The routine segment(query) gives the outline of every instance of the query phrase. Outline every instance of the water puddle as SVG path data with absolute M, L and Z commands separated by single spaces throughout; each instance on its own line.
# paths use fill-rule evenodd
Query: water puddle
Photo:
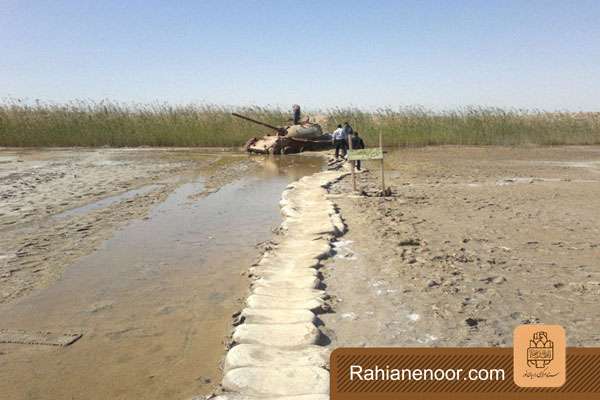
M 151 184 L 116 195 L 103 198 L 97 201 L 78 207 L 61 212 L 51 217 L 54 219 L 66 219 L 74 216 L 81 215 L 122 202 L 123 201 L 131 200 L 137 196 L 142 196 L 158 189 L 161 186 L 157 184 Z
M 258 254 L 255 244 L 269 239 L 280 222 L 278 202 L 282 191 L 289 182 L 319 170 L 323 163 L 320 157 L 291 157 L 256 159 L 262 166 L 256 175 L 242 177 L 210 195 L 190 201 L 190 196 L 203 188 L 202 178 L 183 182 L 163 203 L 152 208 L 147 219 L 132 221 L 94 252 L 71 265 L 58 283 L 0 308 L 1 328 L 30 331 L 83 332 L 83 337 L 72 346 L 62 347 L 0 344 L 0 391 L 2 398 L 15 399 L 83 398 L 88 399 L 183 399 L 211 392 L 213 384 L 220 381 L 219 362 L 224 353 L 224 340 L 230 329 L 231 314 L 239 309 L 247 289 L 247 278 L 242 275 Z M 112 196 L 102 205 L 89 205 L 84 207 L 109 207 L 111 201 L 122 201 L 124 197 Z M 81 208 L 68 211 L 80 213 L 90 210 Z

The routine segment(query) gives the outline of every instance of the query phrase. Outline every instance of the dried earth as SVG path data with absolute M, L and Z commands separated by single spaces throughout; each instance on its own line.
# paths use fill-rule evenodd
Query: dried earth
M 330 197 L 335 201 L 349 230 L 337 243 L 335 258 L 322 269 L 335 312 L 321 316 L 333 347 L 344 346 L 511 346 L 513 329 L 519 324 L 550 323 L 565 326 L 570 346 L 598 346 L 600 342 L 600 309 L 597 304 L 600 288 L 600 147 L 508 148 L 437 147 L 390 152 L 386 157 L 387 181 L 394 194 L 388 198 L 374 197 L 380 187 L 378 164 L 368 164 L 371 171 L 358 175 L 358 185 L 367 195 L 352 195 L 349 176 L 333 186 Z

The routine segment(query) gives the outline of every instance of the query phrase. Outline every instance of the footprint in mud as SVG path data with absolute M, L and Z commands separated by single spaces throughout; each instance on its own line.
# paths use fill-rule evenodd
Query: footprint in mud
M 109 339 L 114 340 L 118 340 L 122 338 L 124 336 L 130 336 L 131 333 L 137 330 L 139 330 L 139 328 L 129 327 L 131 328 L 127 328 L 116 331 L 112 331 L 105 334 Z
M 491 277 L 481 278 L 480 281 L 485 283 L 488 284 L 492 283 L 497 284 L 501 284 L 507 281 L 505 277 L 501 276 L 489 276 Z
M 85 311 L 87 313 L 94 314 L 112 309 L 113 305 L 113 302 L 108 301 L 104 301 L 102 302 L 94 303 L 90 308 Z
M 173 306 L 163 306 L 158 310 L 158 314 L 161 315 L 169 315 L 176 311 L 177 309 L 177 307 Z
M 220 292 L 213 292 L 209 294 L 208 299 L 210 301 L 219 303 L 224 301 L 226 297 L 224 293 Z
M 211 384 L 212 382 L 211 378 L 205 377 L 206 376 L 201 376 L 197 378 L 196 381 L 204 385 Z
M 156 337 L 163 336 L 164 332 L 158 331 L 154 332 L 138 327 L 131 327 L 123 329 L 106 333 L 105 336 L 112 340 L 117 340 L 131 338 L 143 338 Z

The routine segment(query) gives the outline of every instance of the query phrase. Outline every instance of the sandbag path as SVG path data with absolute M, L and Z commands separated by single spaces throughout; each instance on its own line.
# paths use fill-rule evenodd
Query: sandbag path
M 283 193 L 280 205 L 284 220 L 281 226 L 281 240 L 273 249 L 263 254 L 262 259 L 249 269 L 252 279 L 251 292 L 240 315 L 240 323 L 233 331 L 233 345 L 227 353 L 224 364 L 223 392 L 213 400 L 324 400 L 329 399 L 329 350 L 324 346 L 327 341 L 319 329 L 318 313 L 324 311 L 326 294 L 319 275 L 320 261 L 330 255 L 332 250 L 331 242 L 344 231 L 344 224 L 327 195 L 327 186 L 344 176 L 345 171 L 325 171 L 303 178 L 289 185 Z

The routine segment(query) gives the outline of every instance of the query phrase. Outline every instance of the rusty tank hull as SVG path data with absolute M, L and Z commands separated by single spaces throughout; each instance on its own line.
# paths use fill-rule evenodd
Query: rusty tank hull
M 300 125 L 288 127 L 288 133 L 285 135 L 267 135 L 260 138 L 253 138 L 248 141 L 244 147 L 245 150 L 251 153 L 266 154 L 290 154 L 308 151 L 326 150 L 332 147 L 330 134 L 323 134 L 320 126 L 316 124 L 311 124 L 309 126 L 305 125 Z
M 307 122 L 283 127 L 278 127 L 235 113 L 231 113 L 235 116 L 266 127 L 271 129 L 277 133 L 257 138 L 252 138 L 246 142 L 244 149 L 250 153 L 267 154 L 291 154 L 306 151 L 311 151 L 328 149 L 332 147 L 331 140 L 331 134 L 323 133 L 321 126 L 319 124 Z

